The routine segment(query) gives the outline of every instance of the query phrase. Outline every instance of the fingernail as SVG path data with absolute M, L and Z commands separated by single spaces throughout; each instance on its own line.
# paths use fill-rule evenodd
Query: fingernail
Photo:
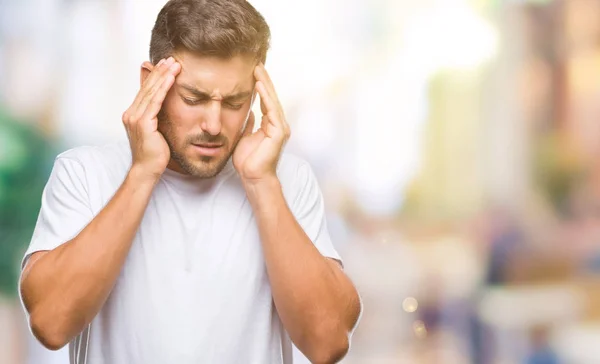
M 169 65 L 173 64 L 174 60 L 174 58 L 173 57 L 169 57 L 166 62 L 167 65 Z
M 160 60 L 156 65 L 156 67 L 158 67 L 162 64 L 163 64 L 165 60 L 164 58 Z
M 178 63 L 174 63 L 170 66 L 170 70 L 175 71 L 177 69 L 178 65 Z

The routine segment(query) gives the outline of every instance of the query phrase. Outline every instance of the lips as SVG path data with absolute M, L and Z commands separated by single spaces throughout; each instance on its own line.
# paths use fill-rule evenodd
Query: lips
M 199 154 L 203 156 L 216 156 L 220 154 L 223 149 L 223 144 L 207 143 L 202 143 L 198 144 L 192 144 L 192 148 Z
M 199 144 L 193 144 L 194 146 L 202 148 L 219 148 L 223 146 L 222 144 L 210 143 L 203 143 Z

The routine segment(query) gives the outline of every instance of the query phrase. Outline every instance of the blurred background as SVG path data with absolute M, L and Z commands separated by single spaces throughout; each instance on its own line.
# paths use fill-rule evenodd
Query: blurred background
M 345 363 L 485 363 L 600 363 L 600 80 L 600 0 L 250 0 L 270 24 L 273 36 L 267 64 L 293 130 L 288 150 L 310 161 L 319 179 L 326 201 L 331 234 L 364 301 L 364 312 Z M 32 234 L 42 190 L 57 153 L 82 144 L 102 144 L 126 138 L 119 118 L 137 93 L 140 65 L 147 57 L 151 26 L 165 0 L 0 0 L 0 323 L 0 362 L 10 364 L 67 363 L 66 351 L 45 351 L 30 335 L 16 293 L 19 262 Z M 297 363 L 307 362 L 298 354 Z

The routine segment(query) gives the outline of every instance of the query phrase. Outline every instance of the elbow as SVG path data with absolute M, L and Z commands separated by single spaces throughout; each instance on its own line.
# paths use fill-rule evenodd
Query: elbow
M 344 330 L 328 330 L 321 335 L 317 335 L 315 339 L 306 354 L 307 358 L 314 364 L 331 364 L 340 362 L 345 357 L 349 350 L 350 344 L 349 334 Z
M 53 351 L 56 351 L 68 344 L 69 340 L 68 336 L 65 331 L 57 321 L 57 320 L 47 319 L 40 315 L 36 315 L 32 314 L 30 318 L 30 322 L 32 333 L 41 344 L 46 348 Z
M 317 354 L 312 361 L 313 363 L 318 364 L 332 364 L 340 362 L 346 355 L 349 350 L 349 343 L 348 336 L 345 334 L 344 338 L 334 345 L 327 347 L 322 348 Z

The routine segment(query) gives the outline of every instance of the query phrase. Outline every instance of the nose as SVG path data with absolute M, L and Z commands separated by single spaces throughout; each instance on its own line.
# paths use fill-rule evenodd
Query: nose
M 218 135 L 221 131 L 221 121 L 220 117 L 221 111 L 221 103 L 215 100 L 211 100 L 206 107 L 206 111 L 202 122 L 201 127 L 203 131 L 212 135 Z

